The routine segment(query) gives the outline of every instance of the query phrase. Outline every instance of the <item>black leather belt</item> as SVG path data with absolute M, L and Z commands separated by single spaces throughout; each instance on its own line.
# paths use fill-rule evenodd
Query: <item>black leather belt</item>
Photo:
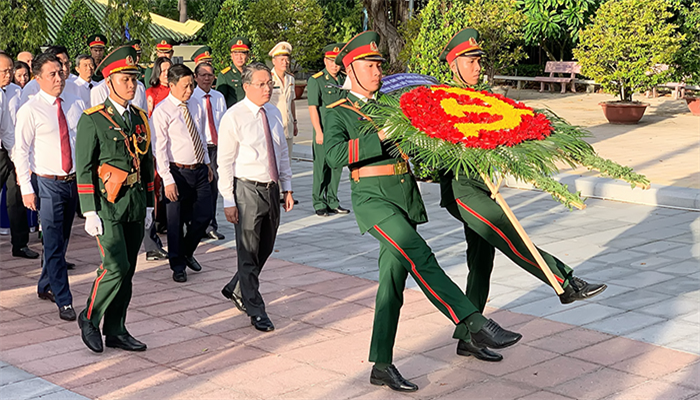
M 173 166 L 182 169 L 195 170 L 205 165 L 201 163 L 189 165 L 184 164 L 176 163 L 171 162 L 170 165 L 172 168 Z
M 251 184 L 256 186 L 261 187 L 269 188 L 277 184 L 277 183 L 273 181 L 267 182 L 260 182 L 244 178 L 240 178 L 236 177 L 235 179 L 243 182 Z
M 74 173 L 72 174 L 59 176 L 57 175 L 52 175 L 34 174 L 36 175 L 43 178 L 48 179 L 59 181 L 72 181 L 76 179 L 76 174 Z

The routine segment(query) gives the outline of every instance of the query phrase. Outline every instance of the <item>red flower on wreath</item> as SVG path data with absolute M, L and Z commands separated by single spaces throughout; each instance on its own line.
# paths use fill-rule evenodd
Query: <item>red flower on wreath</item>
M 419 87 L 402 95 L 400 101 L 401 109 L 415 127 L 430 136 L 454 143 L 461 143 L 468 147 L 487 149 L 493 149 L 500 145 L 513 146 L 526 140 L 541 140 L 550 135 L 553 129 L 549 120 L 543 115 L 535 112 L 529 107 L 500 95 L 458 87 L 443 86 Z

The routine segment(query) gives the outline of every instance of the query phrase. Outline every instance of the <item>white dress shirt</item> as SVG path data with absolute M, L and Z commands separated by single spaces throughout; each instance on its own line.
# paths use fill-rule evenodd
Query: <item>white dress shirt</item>
M 212 88 L 208 93 L 204 92 L 198 85 L 192 94 L 191 101 L 195 101 L 199 103 L 203 110 L 204 119 L 203 123 L 207 140 L 207 144 L 214 144 L 212 140 L 211 133 L 209 127 L 208 114 L 207 112 L 205 95 L 207 94 L 211 95 L 210 99 L 214 120 L 214 124 L 218 135 L 221 119 L 227 110 L 226 101 L 222 93 Z
M 236 206 L 234 195 L 234 178 L 242 178 L 259 182 L 271 182 L 271 175 L 269 169 L 267 145 L 260 108 L 246 97 L 241 101 L 232 106 L 223 116 L 219 133 L 218 158 L 219 190 L 224 199 L 224 207 Z M 291 181 L 292 174 L 286 139 L 279 110 L 269 102 L 264 105 L 270 127 L 278 170 L 279 184 L 283 191 L 292 191 Z
M 14 137 L 14 125 L 8 108 L 8 104 L 6 94 L 0 90 L 0 146 L 8 151 L 9 155 L 12 156 L 12 152 L 15 140 Z
M 152 136 L 152 148 L 156 161 L 156 169 L 166 186 L 175 183 L 170 170 L 170 162 L 188 165 L 198 164 L 194 150 L 194 144 L 186 123 L 183 112 L 178 105 L 182 102 L 170 94 L 154 108 L 150 121 Z M 209 165 L 210 161 L 206 147 L 206 138 L 204 132 L 204 110 L 197 101 L 187 101 L 187 107 L 198 133 L 204 149 L 204 163 Z
M 20 86 L 13 83 L 9 83 L 4 89 L 7 101 L 8 109 L 13 125 L 16 124 L 16 114 L 20 106 L 22 89 Z
M 105 79 L 98 83 L 90 92 L 90 107 L 93 107 L 104 103 L 104 102 L 109 96 L 109 87 L 106 83 L 108 79 Z M 130 103 L 145 111 L 149 109 L 148 108 L 145 91 L 145 86 L 139 81 L 137 81 L 137 86 L 134 99 Z
M 292 113 L 292 104 L 295 98 L 295 77 L 286 73 L 283 79 L 279 77 L 273 68 L 271 74 L 272 75 L 274 86 L 271 97 L 270 103 L 278 108 L 281 114 L 284 128 L 284 134 L 287 139 L 292 139 L 294 132 L 294 117 Z
M 58 122 L 56 98 L 41 90 L 25 104 L 20 107 L 17 116 L 17 123 L 15 131 L 15 145 L 12 158 L 16 168 L 18 181 L 23 195 L 34 193 L 31 183 L 31 174 L 66 176 L 62 166 L 60 131 Z M 62 93 L 60 96 L 62 100 L 61 106 L 66 119 L 71 148 L 72 160 L 72 167 L 70 173 L 75 173 L 75 146 L 77 125 L 85 107 L 82 100 L 69 93 Z
M 90 87 L 90 83 L 94 88 L 99 83 L 91 80 L 88 82 L 84 80 L 79 76 L 72 81 L 76 87 L 76 91 L 81 99 L 83 100 L 86 105 L 91 104 L 90 97 L 91 88 Z

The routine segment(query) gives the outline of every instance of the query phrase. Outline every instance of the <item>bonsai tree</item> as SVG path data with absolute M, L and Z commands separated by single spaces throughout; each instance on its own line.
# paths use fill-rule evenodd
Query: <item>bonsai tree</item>
M 670 79 L 671 69 L 663 70 L 660 65 L 672 63 L 684 36 L 677 31 L 678 27 L 667 21 L 674 15 L 669 11 L 670 5 L 666 0 L 612 0 L 604 3 L 598 10 L 591 25 L 580 33 L 579 44 L 574 50 L 574 56 L 581 64 L 581 74 L 590 77 L 600 84 L 604 91 L 617 96 L 621 102 L 631 102 L 633 93 L 651 88 Z

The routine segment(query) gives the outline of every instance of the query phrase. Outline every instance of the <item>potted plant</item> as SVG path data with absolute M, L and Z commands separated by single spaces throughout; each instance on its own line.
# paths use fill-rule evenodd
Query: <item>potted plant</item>
M 674 15 L 669 10 L 669 2 L 656 0 L 617 0 L 604 2 L 597 12 L 591 25 L 579 33 L 579 44 L 573 51 L 575 57 L 581 65 L 581 74 L 596 80 L 605 92 L 618 96 L 619 100 L 600 103 L 609 122 L 619 124 L 636 124 L 641 119 L 648 104 L 633 100 L 632 95 L 636 92 L 646 90 L 670 79 L 672 69 L 664 70 L 658 66 L 671 64 L 684 36 L 677 31 L 678 26 L 667 21 Z

